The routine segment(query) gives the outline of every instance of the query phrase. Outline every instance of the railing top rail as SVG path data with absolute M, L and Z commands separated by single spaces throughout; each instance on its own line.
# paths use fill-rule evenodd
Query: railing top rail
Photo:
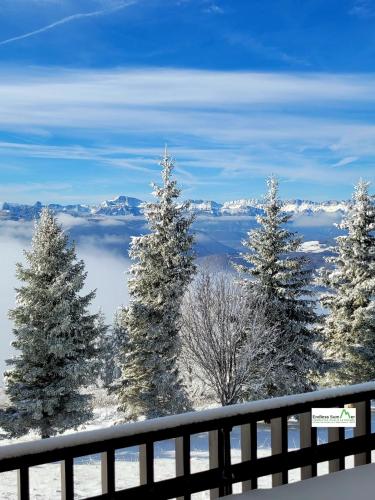
M 97 443 L 146 434 L 155 433 L 155 441 L 158 433 L 170 429 L 180 429 L 181 433 L 176 433 L 181 435 L 182 429 L 196 424 L 211 423 L 237 417 L 249 415 L 280 409 L 298 409 L 301 405 L 328 400 L 333 400 L 349 396 L 373 393 L 375 399 L 375 381 L 356 385 L 339 387 L 290 396 L 286 396 L 223 407 L 148 420 L 139 422 L 122 424 L 99 430 L 79 432 L 74 434 L 10 445 L 0 446 L 0 461 L 25 457 L 29 455 L 41 454 L 69 448 L 78 448 Z

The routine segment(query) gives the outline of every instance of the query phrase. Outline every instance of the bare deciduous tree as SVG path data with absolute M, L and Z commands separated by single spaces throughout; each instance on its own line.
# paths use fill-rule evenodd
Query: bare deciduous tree
M 182 310 L 182 320 L 180 333 L 182 346 L 182 359 L 186 369 L 212 392 L 219 403 L 223 405 L 229 405 L 248 399 L 252 399 L 266 396 L 266 387 L 281 375 L 283 368 L 288 362 L 285 353 L 278 353 L 276 347 L 278 332 L 266 323 L 264 302 L 260 298 L 245 296 L 239 287 L 228 274 L 214 274 L 204 270 L 199 275 L 185 295 Z

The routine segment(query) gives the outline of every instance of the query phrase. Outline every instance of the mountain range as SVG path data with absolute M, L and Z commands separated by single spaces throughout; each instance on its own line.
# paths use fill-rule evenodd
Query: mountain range
M 97 205 L 75 204 L 71 205 L 51 204 L 47 205 L 57 213 L 66 213 L 78 217 L 101 216 L 142 216 L 143 200 L 122 195 L 111 200 L 107 200 Z M 254 216 L 263 213 L 264 201 L 255 199 L 243 199 L 219 203 L 214 201 L 198 200 L 190 200 L 189 210 L 199 216 L 219 217 L 228 216 Z M 350 202 L 333 200 L 320 202 L 296 199 L 284 202 L 284 211 L 293 214 L 311 215 L 328 213 L 333 214 L 344 214 L 348 209 Z M 5 219 L 17 220 L 21 219 L 28 220 L 36 219 L 44 205 L 39 201 L 32 205 L 4 202 L 0 210 L 0 218 Z

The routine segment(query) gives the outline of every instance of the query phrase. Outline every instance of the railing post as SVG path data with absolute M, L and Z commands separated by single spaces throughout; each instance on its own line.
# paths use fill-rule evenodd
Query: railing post
M 299 415 L 300 431 L 300 448 L 312 448 L 316 447 L 316 428 L 311 427 L 311 412 L 307 412 Z M 312 463 L 312 464 L 301 468 L 301 480 L 307 479 L 313 477 L 317 475 L 317 463 Z
M 344 428 L 340 427 L 328 427 L 328 441 L 329 443 L 345 439 L 345 432 Z M 339 458 L 329 461 L 329 473 L 336 472 L 345 469 L 345 456 L 340 455 Z
M 101 476 L 102 494 L 109 494 L 115 492 L 115 451 L 112 449 L 105 452 L 101 453 Z
M 23 467 L 17 471 L 17 476 L 18 496 L 18 500 L 29 500 L 30 496 L 30 492 L 29 487 L 30 489 L 29 480 L 29 468 L 27 467 Z
M 61 500 L 74 500 L 74 479 L 73 458 L 68 458 L 61 462 Z
M 357 424 L 354 430 L 354 437 L 365 435 L 369 436 L 371 433 L 371 403 L 369 399 L 367 401 L 355 403 L 354 406 L 356 409 L 356 416 Z M 354 467 L 367 464 L 371 463 L 371 450 L 363 453 L 354 455 Z
M 281 455 L 286 455 L 288 448 L 288 440 L 287 417 L 283 416 L 278 418 L 271 419 L 271 447 L 272 455 L 283 454 Z M 272 475 L 272 486 L 275 487 L 284 484 L 288 484 L 288 470 L 285 468 L 283 468 L 283 457 L 281 457 L 280 462 L 280 466 L 281 472 Z
M 149 443 L 139 445 L 139 457 L 140 479 L 140 485 L 150 484 L 154 482 L 154 442 L 147 442 Z
M 220 484 L 218 488 L 210 490 L 210 499 L 213 500 L 222 496 L 230 494 L 232 491 L 231 478 L 226 475 L 230 473 L 231 458 L 230 453 L 230 429 L 226 428 L 212 431 L 209 432 L 209 465 L 210 469 L 218 468 L 220 475 Z
M 219 431 L 221 434 L 222 438 L 221 440 L 222 456 L 223 482 L 221 495 L 229 495 L 232 493 L 231 470 L 231 441 L 230 437 L 231 429 L 230 427 L 226 427 Z M 219 453 L 220 451 L 220 439 L 219 441 Z
M 186 476 L 190 475 L 190 435 L 185 435 L 175 439 L 175 455 L 176 473 L 176 477 L 182 476 Z M 183 497 L 178 497 L 177 500 L 190 500 L 191 494 L 186 492 Z
M 219 467 L 219 430 L 209 431 L 209 468 L 212 469 Z M 210 490 L 210 500 L 214 500 L 219 498 L 219 487 L 214 489 Z
M 241 426 L 241 461 L 243 462 L 251 460 L 256 460 L 257 456 L 257 422 L 253 422 L 250 424 L 245 424 Z M 257 477 L 255 477 L 250 480 L 242 482 L 242 493 L 257 488 Z

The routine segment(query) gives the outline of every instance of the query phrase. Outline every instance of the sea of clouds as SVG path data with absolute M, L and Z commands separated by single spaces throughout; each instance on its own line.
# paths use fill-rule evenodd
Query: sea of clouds
M 84 293 L 96 288 L 97 293 L 92 305 L 93 313 L 102 308 L 108 324 L 112 323 L 115 312 L 120 306 L 128 304 L 127 273 L 129 267 L 128 250 L 131 237 L 147 232 L 146 222 L 142 218 L 132 217 L 118 217 L 88 218 L 76 217 L 66 214 L 58 214 L 59 221 L 72 239 L 76 242 L 77 256 L 85 261 L 88 274 Z M 25 221 L 11 221 L 1 220 L 0 225 L 0 246 L 1 250 L 0 269 L 0 386 L 2 382 L 2 375 L 5 368 L 5 360 L 12 355 L 11 343 L 12 339 L 12 324 L 8 317 L 8 311 L 15 306 L 17 280 L 15 276 L 16 262 L 24 262 L 23 250 L 30 247 L 34 223 Z M 255 217 L 239 217 L 199 217 L 194 224 L 195 238 L 195 251 L 198 265 L 209 266 L 215 270 L 232 271 L 231 261 L 243 250 L 241 242 L 247 235 L 248 230 L 256 226 Z M 301 214 L 294 217 L 289 229 L 299 232 L 306 242 L 314 243 L 313 250 L 322 243 L 325 248 L 334 243 L 334 239 L 340 232 L 335 225 L 342 217 L 338 214 L 317 213 L 312 216 Z M 324 251 L 312 252 L 308 243 L 306 248 L 313 267 L 317 268 L 323 265 Z

